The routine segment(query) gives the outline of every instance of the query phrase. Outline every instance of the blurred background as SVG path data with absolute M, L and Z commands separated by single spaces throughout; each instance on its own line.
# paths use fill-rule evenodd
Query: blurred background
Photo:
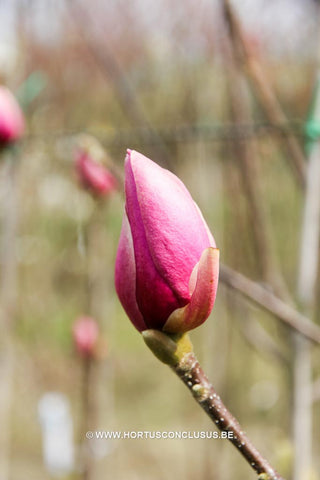
M 122 175 L 126 148 L 135 149 L 176 173 L 184 182 L 202 210 L 220 249 L 222 261 L 305 314 L 314 322 L 319 322 L 318 240 L 319 232 L 318 138 L 320 133 L 317 79 L 320 55 L 319 3 L 314 0 L 204 0 L 184 2 L 140 0 L 0 0 L 0 79 L 16 96 L 24 112 L 27 132 L 14 148 L 3 151 L 0 169 L 1 224 L 0 479 L 18 480 L 23 475 L 36 479 L 183 479 L 224 480 L 257 477 L 227 440 L 157 440 L 135 439 L 86 441 L 84 431 L 212 431 L 214 426 L 166 366 L 155 359 L 125 315 L 114 291 L 113 272 L 123 210 Z M 319 347 L 294 334 L 282 321 L 248 301 L 221 280 L 214 310 L 204 326 L 191 333 L 197 355 L 216 389 L 257 446 L 284 477 L 299 480 L 320 480 L 320 374 Z M 74 152 L 83 149 L 113 174 L 117 185 L 104 195 L 97 194 L 80 176 Z M 88 351 L 77 342 L 75 321 L 84 316 L 94 317 L 98 331 L 93 334 L 95 347 Z

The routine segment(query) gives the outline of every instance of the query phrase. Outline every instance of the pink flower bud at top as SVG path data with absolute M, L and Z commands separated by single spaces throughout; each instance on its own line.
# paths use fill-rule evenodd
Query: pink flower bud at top
M 125 186 L 126 202 L 122 228 L 116 259 L 115 276 L 116 290 L 123 307 L 137 330 L 155 329 L 175 333 L 188 331 L 202 324 L 208 317 L 213 307 L 217 290 L 219 266 L 219 251 L 216 247 L 215 242 L 200 211 L 183 183 L 173 174 L 137 152 L 129 150 L 125 161 Z
M 15 98 L 9 90 L 5 86 L 0 86 L 0 146 L 6 146 L 16 141 L 23 135 L 24 131 L 24 118 L 21 110 Z
M 86 357 L 90 357 L 94 356 L 95 350 L 97 343 L 99 334 L 99 330 L 97 322 L 93 318 L 85 316 L 82 316 L 77 319 L 74 324 L 72 329 L 73 337 L 74 342 L 77 350 L 80 355 Z
M 99 163 L 92 159 L 89 153 L 81 149 L 76 152 L 75 161 L 76 170 L 82 185 L 98 197 L 106 196 L 117 189 L 117 182 L 115 178 L 109 170 Z

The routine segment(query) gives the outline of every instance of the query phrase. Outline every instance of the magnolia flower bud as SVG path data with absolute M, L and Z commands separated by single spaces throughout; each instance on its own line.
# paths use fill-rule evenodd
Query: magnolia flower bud
M 102 197 L 108 195 L 117 188 L 117 182 L 115 178 L 107 168 L 93 160 L 89 154 L 83 150 L 77 150 L 75 157 L 75 164 L 79 179 L 83 186 L 89 190 L 98 197 Z
M 116 290 L 123 307 L 135 327 L 140 331 L 152 329 L 181 333 L 197 327 L 207 319 L 213 307 L 218 283 L 219 259 L 219 251 L 202 215 L 185 186 L 176 176 L 135 151 L 128 150 L 125 165 L 125 182 L 126 204 L 116 261 L 115 276 Z
M 23 135 L 24 131 L 24 118 L 21 110 L 15 98 L 12 94 L 6 87 L 0 86 L 0 146 L 6 146 L 12 143 L 17 140 Z
M 72 330 L 74 342 L 77 350 L 80 355 L 86 357 L 90 357 L 94 356 L 95 348 L 97 344 L 99 334 L 99 330 L 97 322 L 93 318 L 85 316 L 82 316 L 77 319 L 74 324 Z

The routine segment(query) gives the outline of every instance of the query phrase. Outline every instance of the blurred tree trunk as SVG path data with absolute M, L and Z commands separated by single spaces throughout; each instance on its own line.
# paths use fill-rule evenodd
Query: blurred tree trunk
M 0 320 L 1 338 L 0 367 L 1 377 L 0 400 L 0 478 L 4 480 L 9 479 L 10 463 L 11 411 L 13 396 L 12 392 L 13 388 L 14 368 L 14 345 L 12 335 L 13 322 L 16 314 L 17 289 L 16 285 L 17 281 L 16 277 L 17 273 L 16 250 L 17 211 L 16 196 L 16 182 L 17 166 L 16 161 L 11 152 L 5 152 L 4 157 L 5 162 L 2 166 L 2 195 L 3 199 L 2 208 L 1 264 L 0 305 L 1 303 Z
M 314 317 L 315 297 L 319 258 L 320 212 L 320 143 L 318 140 L 311 148 L 307 172 L 305 202 L 304 207 L 299 265 L 297 293 L 300 304 L 303 310 L 310 318 Z M 302 480 L 310 478 L 312 466 L 312 369 L 310 343 L 299 335 L 295 335 L 294 339 L 295 351 L 294 376 L 294 443 L 295 449 L 294 480 Z M 319 91 L 320 73 L 318 72 L 315 101 L 312 121 L 320 121 L 320 98 Z
M 306 313 L 311 314 L 314 300 L 314 291 L 317 274 L 320 220 L 320 166 L 319 151 L 316 147 L 311 156 L 307 173 L 307 177 L 305 181 L 305 167 L 301 150 L 294 137 L 287 135 L 285 144 L 293 162 L 293 170 L 304 186 L 306 182 L 306 196 L 304 220 L 301 245 L 298 296 Z M 228 0 L 223 0 L 224 12 L 232 43 L 232 54 L 227 43 L 228 72 L 229 84 L 232 107 L 235 122 L 239 124 L 248 122 L 249 118 L 242 78 L 237 67 L 244 63 L 250 78 L 269 119 L 277 124 L 281 124 L 285 118 L 269 84 L 263 76 L 260 67 L 248 50 L 244 36 L 237 18 Z M 255 152 L 249 143 L 238 141 L 236 147 L 237 155 L 241 164 L 241 169 L 245 191 L 251 210 L 251 218 L 255 240 L 256 250 L 260 263 L 262 277 L 278 291 L 279 296 L 291 304 L 291 300 L 275 260 L 267 217 L 265 213 L 259 181 L 254 161 Z M 295 338 L 294 381 L 294 409 L 293 413 L 294 425 L 295 458 L 294 471 L 294 480 L 307 480 L 311 467 L 312 437 L 311 396 L 311 376 L 312 372 L 309 341 L 296 334 Z

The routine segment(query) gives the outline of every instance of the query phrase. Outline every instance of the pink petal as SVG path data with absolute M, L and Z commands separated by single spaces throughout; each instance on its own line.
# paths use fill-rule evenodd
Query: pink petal
M 77 349 L 81 355 L 92 355 L 99 336 L 99 330 L 97 322 L 91 317 L 84 316 L 77 319 L 73 326 L 73 336 Z
M 188 331 L 202 324 L 209 316 L 214 304 L 218 284 L 219 266 L 219 250 L 211 247 L 204 250 L 201 256 L 199 263 L 194 267 L 197 272 L 197 281 L 189 303 L 184 307 L 175 310 L 169 317 L 162 330 L 172 333 Z
M 135 290 L 137 302 L 140 311 L 148 328 L 152 328 L 161 329 L 165 321 L 173 310 L 181 306 L 185 305 L 188 299 L 178 298 L 165 281 L 160 274 L 154 262 L 147 239 L 147 235 L 141 215 L 134 178 L 129 164 L 126 170 L 126 208 L 131 230 L 136 270 L 136 286 Z
M 20 138 L 24 131 L 24 118 L 20 107 L 15 98 L 12 94 L 7 88 L 0 86 L 0 143 L 8 143 L 16 140 Z
M 188 283 L 193 267 L 199 260 L 204 249 L 210 246 L 215 247 L 215 243 L 203 218 L 186 187 L 176 176 L 135 151 L 129 151 L 126 161 L 126 172 L 129 179 L 126 186 L 126 192 L 131 199 L 127 200 L 127 208 L 129 220 L 131 225 L 131 207 L 132 196 L 136 197 L 136 204 L 139 208 L 145 235 L 146 244 L 154 266 L 159 275 L 170 288 L 176 297 L 183 302 L 189 301 L 190 297 Z M 128 175 L 131 169 L 131 177 Z M 133 224 L 131 230 L 134 231 Z
M 136 271 L 132 238 L 128 219 L 126 213 L 124 213 L 122 227 L 116 259 L 115 274 L 115 284 L 117 293 L 124 309 L 134 325 L 140 331 L 145 330 L 147 327 L 139 310 L 136 300 Z
M 116 189 L 116 181 L 112 174 L 102 165 L 93 160 L 87 152 L 81 150 L 76 152 L 76 156 L 75 163 L 78 174 L 83 186 L 89 189 L 94 193 L 99 196 L 106 195 Z

